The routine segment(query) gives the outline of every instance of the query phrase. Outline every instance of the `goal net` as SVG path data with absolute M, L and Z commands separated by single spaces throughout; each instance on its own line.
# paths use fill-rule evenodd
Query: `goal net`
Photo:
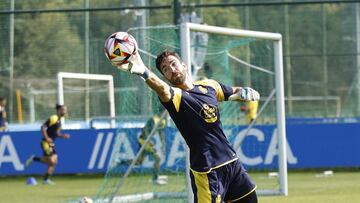
M 64 104 L 68 106 L 71 119 L 74 124 L 73 128 L 79 128 L 90 125 L 91 118 L 105 117 L 108 122 L 104 124 L 106 128 L 115 127 L 115 117 L 115 95 L 113 77 L 112 75 L 94 74 L 89 74 L 65 72 L 59 72 L 57 75 L 57 104 Z M 75 120 L 84 120 L 88 123 L 76 123 Z M 67 125 L 66 128 L 72 128 L 71 126 Z M 100 108 L 104 106 L 107 108 Z
M 210 78 L 231 86 L 249 86 L 259 91 L 262 98 L 258 104 L 257 116 L 248 120 L 246 114 L 250 108 L 250 104 L 237 102 L 224 102 L 220 105 L 221 119 L 225 132 L 230 142 L 236 150 L 240 160 L 248 171 L 258 187 L 257 192 L 261 195 L 287 195 L 286 141 L 285 136 L 284 101 L 282 67 L 282 55 L 281 34 L 258 32 L 186 23 L 179 26 L 161 26 L 129 29 L 129 32 L 138 40 L 140 52 L 145 63 L 162 79 L 162 75 L 155 69 L 155 57 L 165 49 L 173 50 L 180 53 L 194 80 L 205 78 Z M 111 159 L 103 183 L 94 199 L 99 202 L 192 202 L 192 194 L 188 176 L 187 148 L 180 134 L 172 122 L 168 120 L 163 128 L 165 139 L 161 139 L 159 128 L 164 123 L 158 122 L 153 125 L 146 138 L 139 145 L 139 137 L 142 133 L 141 128 L 145 126 L 149 118 L 157 114 L 160 120 L 166 116 L 155 93 L 150 90 L 143 82 L 133 75 L 120 73 L 118 82 L 124 90 L 122 100 L 117 102 L 117 106 L 122 106 L 123 110 L 119 111 L 120 125 L 117 131 L 117 138 L 113 148 Z M 154 179 L 154 171 L 165 181 L 157 183 Z M 150 145 L 159 156 L 149 152 Z M 160 157 L 160 169 L 155 165 Z

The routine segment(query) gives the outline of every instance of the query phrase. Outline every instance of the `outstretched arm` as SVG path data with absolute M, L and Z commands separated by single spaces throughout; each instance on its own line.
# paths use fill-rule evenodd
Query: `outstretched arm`
M 158 77 L 158 76 L 145 66 L 138 52 L 132 56 L 129 64 L 122 65 L 118 65 L 117 68 L 124 71 L 129 71 L 130 73 L 138 75 L 144 79 L 147 85 L 157 93 L 159 97 L 162 102 L 166 102 L 170 100 L 171 99 L 170 86 L 165 82 Z
M 233 87 L 233 92 L 234 92 L 230 97 L 229 95 L 229 100 L 234 101 L 258 101 L 260 98 L 260 94 L 255 90 L 249 87 Z
M 148 79 L 145 80 L 148 86 L 152 89 L 157 93 L 159 97 L 162 102 L 166 102 L 170 100 L 171 99 L 170 86 L 162 80 L 155 74 L 153 72 L 149 71 L 149 75 Z
M 70 135 L 66 133 L 67 134 L 63 134 L 60 132 L 60 128 L 58 131 L 57 129 L 57 136 L 61 138 L 68 139 L 70 138 Z

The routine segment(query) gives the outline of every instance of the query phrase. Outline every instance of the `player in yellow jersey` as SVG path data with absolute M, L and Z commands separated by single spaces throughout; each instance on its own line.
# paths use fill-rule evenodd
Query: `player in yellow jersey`
M 142 129 L 142 132 L 138 139 L 139 148 L 143 146 L 145 141 L 148 137 L 155 126 L 157 123 L 157 127 L 155 133 L 158 133 L 160 139 L 162 151 L 162 153 L 165 153 L 165 134 L 164 130 L 166 126 L 166 118 L 160 120 L 160 117 L 157 115 L 155 115 L 148 119 L 145 125 Z M 145 147 L 143 151 L 138 159 L 136 164 L 141 164 L 143 161 L 146 155 L 151 156 L 154 160 L 153 172 L 153 176 L 152 180 L 154 184 L 158 184 L 160 185 L 167 184 L 167 180 L 161 177 L 166 177 L 164 176 L 159 177 L 160 168 L 160 164 L 161 158 L 159 153 L 155 147 L 154 141 L 150 140 Z
M 249 102 L 245 102 L 245 104 L 241 106 L 241 111 L 243 111 L 244 112 L 246 117 L 246 121 L 248 124 L 252 123 L 252 121 L 256 119 L 257 115 L 258 107 L 258 101 L 247 101 Z
M 67 112 L 67 107 L 64 105 L 56 105 L 56 110 L 57 114 L 50 116 L 41 127 L 42 136 L 42 140 L 40 144 L 43 152 L 43 157 L 38 157 L 33 155 L 29 157 L 26 163 L 27 168 L 33 161 L 42 163 L 48 165 L 47 171 L 44 176 L 43 183 L 46 184 L 54 184 L 54 182 L 50 180 L 50 177 L 53 173 L 58 162 L 58 156 L 55 149 L 55 140 L 60 137 L 61 138 L 70 139 L 70 134 L 61 134 L 61 118 L 64 117 Z

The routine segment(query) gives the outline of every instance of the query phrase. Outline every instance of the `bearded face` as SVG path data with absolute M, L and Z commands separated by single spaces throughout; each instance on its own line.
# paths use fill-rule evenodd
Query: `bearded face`
M 58 115 L 61 117 L 65 116 L 67 113 L 67 107 L 66 106 L 62 106 L 59 110 L 58 108 Z
M 168 81 L 175 86 L 177 86 L 182 84 L 185 82 L 187 74 L 187 69 L 185 64 L 180 61 L 177 57 L 171 55 L 167 57 L 166 57 L 161 64 L 161 69 L 163 74 Z

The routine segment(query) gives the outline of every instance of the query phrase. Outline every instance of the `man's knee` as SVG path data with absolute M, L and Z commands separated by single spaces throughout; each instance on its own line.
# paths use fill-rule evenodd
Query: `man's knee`
M 162 159 L 161 158 L 159 154 L 157 153 L 155 153 L 154 156 L 155 161 L 158 162 Z
M 57 164 L 58 160 L 58 159 L 57 155 L 52 155 L 50 158 L 50 164 L 51 166 L 55 166 Z

